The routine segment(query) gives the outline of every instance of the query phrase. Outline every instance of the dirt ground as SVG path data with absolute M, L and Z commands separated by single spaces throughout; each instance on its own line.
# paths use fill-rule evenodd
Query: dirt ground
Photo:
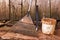
M 38 31 L 35 32 L 31 31 L 33 32 L 32 35 L 31 36 L 29 35 L 28 34 L 32 34 L 30 33 L 28 31 L 26 36 L 25 34 L 24 34 L 16 32 L 10 31 L 10 30 L 15 27 L 9 26 L 3 25 L 5 26 L 0 27 L 0 40 L 60 40 L 60 22 L 58 22 L 56 28 L 55 33 L 52 35 L 47 35 L 42 33 L 41 30 L 41 26 Z M 33 35 L 36 34 L 35 36 Z

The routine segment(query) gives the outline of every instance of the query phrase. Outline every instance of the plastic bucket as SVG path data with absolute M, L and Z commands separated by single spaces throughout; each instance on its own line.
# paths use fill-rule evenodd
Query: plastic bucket
M 53 34 L 55 30 L 56 22 L 56 20 L 51 18 L 44 18 L 40 21 L 42 21 L 42 32 L 45 34 Z

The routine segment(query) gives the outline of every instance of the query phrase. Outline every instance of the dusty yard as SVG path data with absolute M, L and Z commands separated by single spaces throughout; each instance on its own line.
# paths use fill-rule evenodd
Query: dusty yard
M 11 26 L 10 27 L 5 25 L 5 26 L 0 27 L 0 40 L 60 40 L 60 22 L 58 22 L 56 27 L 55 33 L 53 35 L 46 35 L 46 34 L 44 34 L 41 32 L 41 26 L 38 31 L 32 30 L 34 27 L 32 27 L 29 29 L 29 27 L 27 27 L 27 29 L 24 29 L 23 27 L 17 26 L 18 28 L 17 29 L 15 28 L 16 25 L 15 26 Z M 30 31 L 27 31 L 27 30 L 30 30 Z M 18 25 L 20 25 L 19 23 Z M 26 30 L 24 31 L 24 30 Z M 30 26 L 31 26 L 31 25 Z M 33 25 L 32 25 L 33 26 Z M 19 28 L 20 28 L 20 29 Z M 22 29 L 21 28 L 22 28 Z M 21 29 L 21 30 L 20 29 Z M 24 30 L 23 29 L 24 29 Z M 31 29 L 31 30 L 30 29 Z M 32 31 L 31 30 L 32 30 Z M 16 31 L 16 32 L 15 32 Z

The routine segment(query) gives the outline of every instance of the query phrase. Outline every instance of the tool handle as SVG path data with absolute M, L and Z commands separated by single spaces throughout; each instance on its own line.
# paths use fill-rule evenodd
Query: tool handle
M 39 19 L 38 8 L 37 4 L 36 7 L 36 27 L 37 29 L 35 30 L 38 30 L 38 26 L 39 22 L 38 24 Z
M 30 11 L 31 10 L 32 0 L 28 1 L 30 2 L 29 5 L 28 11 Z

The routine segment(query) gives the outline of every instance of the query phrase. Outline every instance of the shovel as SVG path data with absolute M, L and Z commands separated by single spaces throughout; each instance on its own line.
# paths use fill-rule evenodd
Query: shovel
M 39 19 L 38 8 L 37 0 L 35 0 L 36 9 L 35 12 L 37 13 L 35 13 L 36 25 L 35 29 L 36 27 L 36 32 L 38 30 L 38 26 L 39 22 L 38 24 Z
M 39 19 L 38 14 L 38 6 L 36 4 L 36 31 L 38 30 L 38 26 L 39 22 L 38 24 Z

